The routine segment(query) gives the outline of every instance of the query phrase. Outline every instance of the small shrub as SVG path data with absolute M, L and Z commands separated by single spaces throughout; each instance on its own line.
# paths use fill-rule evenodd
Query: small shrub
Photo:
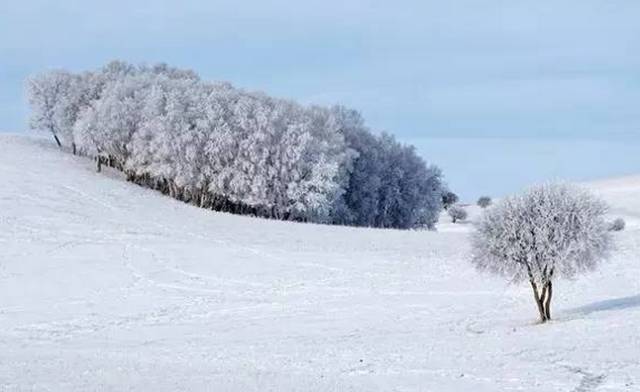
M 468 215 L 466 210 L 462 207 L 458 205 L 453 205 L 448 208 L 448 213 L 452 219 L 452 222 L 455 223 L 460 220 L 464 220 L 466 219 Z
M 625 229 L 626 224 L 623 218 L 618 218 L 611 222 L 609 226 L 609 231 L 621 231 Z

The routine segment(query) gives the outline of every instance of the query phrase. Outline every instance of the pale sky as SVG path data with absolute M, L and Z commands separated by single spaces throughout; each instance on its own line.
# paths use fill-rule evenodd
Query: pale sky
M 460 180 L 472 170 L 486 170 L 472 165 L 470 155 L 461 168 L 454 148 L 441 145 L 448 152 L 422 147 L 433 138 L 567 140 L 639 141 L 640 133 L 640 0 L 567 0 L 563 1 L 473 0 L 443 1 L 283 1 L 219 1 L 197 0 L 175 1 L 133 1 L 5 0 L 0 3 L 0 130 L 19 131 L 26 128 L 27 109 L 23 97 L 23 79 L 33 72 L 55 68 L 78 70 L 98 67 L 114 58 L 137 63 L 167 62 L 172 65 L 193 69 L 205 79 L 229 81 L 237 86 L 307 103 L 331 104 L 339 103 L 361 110 L 371 128 L 391 132 L 403 140 L 415 141 L 428 160 L 442 165 L 450 181 L 471 197 L 476 194 Z M 640 171 L 640 159 L 613 162 L 606 174 Z M 496 165 L 516 165 L 514 154 L 501 154 L 505 147 L 495 147 Z M 544 178 L 546 171 L 535 171 L 543 162 L 528 162 L 530 173 Z M 557 177 L 576 175 L 560 166 Z M 579 176 L 588 177 L 588 166 Z

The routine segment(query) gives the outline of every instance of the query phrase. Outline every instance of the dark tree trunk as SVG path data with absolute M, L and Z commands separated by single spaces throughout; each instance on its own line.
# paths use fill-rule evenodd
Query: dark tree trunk
M 529 280 L 533 290 L 534 296 L 539 313 L 540 317 L 540 322 L 544 323 L 551 320 L 551 303 L 553 291 L 551 281 L 547 282 L 540 291 L 537 285 L 534 280 Z
M 54 132 L 53 135 L 53 136 L 59 148 L 60 147 L 61 149 L 62 145 L 58 137 Z
M 96 168 L 97 172 L 101 172 L 101 170 L 102 162 L 101 157 L 98 156 L 96 159 Z
M 131 171 L 127 171 L 125 172 L 126 176 L 126 179 L 127 181 L 137 183 L 136 179 L 135 178 L 135 174 Z
M 536 284 L 532 279 L 530 283 L 532 287 L 534 295 L 534 298 L 539 312 L 540 318 L 540 322 L 544 324 L 547 320 L 545 308 L 543 300 L 545 299 L 541 298 L 541 297 Z
M 72 151 L 73 155 L 76 155 L 77 153 L 77 148 L 75 143 L 76 142 L 72 143 Z
M 551 320 L 551 314 L 550 307 L 551 309 L 552 288 L 552 284 L 550 280 L 547 284 L 546 297 L 544 308 L 545 308 L 545 316 L 547 320 Z

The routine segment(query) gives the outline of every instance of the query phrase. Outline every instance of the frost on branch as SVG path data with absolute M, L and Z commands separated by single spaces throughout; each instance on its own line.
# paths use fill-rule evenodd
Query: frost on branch
M 606 205 L 583 189 L 563 184 L 549 184 L 535 187 L 521 195 L 506 198 L 485 212 L 477 224 L 477 229 L 473 238 L 473 255 L 472 262 L 480 269 L 504 276 L 513 281 L 530 281 L 542 323 L 551 318 L 550 307 L 553 280 L 558 277 L 570 278 L 580 273 L 594 269 L 600 261 L 606 258 L 611 247 L 611 239 L 605 219 Z
M 468 215 L 467 211 L 461 206 L 456 204 L 451 206 L 450 206 L 447 211 L 448 215 L 452 218 L 452 223 L 455 223 L 461 220 L 465 220 Z
M 33 128 L 46 130 L 52 134 L 58 146 L 62 146 L 62 141 L 59 139 L 66 139 L 67 133 L 67 125 L 73 122 L 70 105 L 74 99 L 74 76 L 67 72 L 63 71 L 53 71 L 36 76 L 29 79 L 26 87 L 29 103 L 32 108 L 30 120 L 30 124 Z

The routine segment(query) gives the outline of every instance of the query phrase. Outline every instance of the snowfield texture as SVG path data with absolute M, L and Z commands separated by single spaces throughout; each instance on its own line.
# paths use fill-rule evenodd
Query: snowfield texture
M 552 323 L 540 326 L 529 285 L 512 286 L 498 278 L 477 273 L 469 262 L 469 223 L 451 224 L 448 216 L 442 216 L 438 232 L 381 230 L 291 223 L 242 217 L 198 209 L 124 181 L 114 173 L 95 173 L 93 162 L 58 151 L 49 141 L 19 136 L 0 136 L 0 391 L 176 391 L 181 390 L 238 391 L 640 391 L 640 177 L 603 181 L 590 185 L 612 205 L 612 216 L 626 219 L 626 230 L 614 234 L 617 252 L 596 272 L 573 281 L 556 282 Z M 478 216 L 477 207 L 468 207 L 471 221 Z

